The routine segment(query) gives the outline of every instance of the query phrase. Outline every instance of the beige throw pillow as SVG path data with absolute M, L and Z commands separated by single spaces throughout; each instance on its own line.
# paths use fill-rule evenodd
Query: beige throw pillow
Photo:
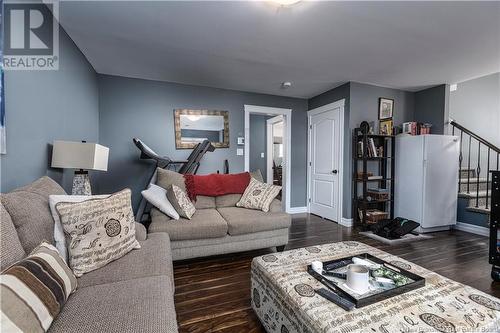
M 241 207 L 251 209 L 261 210 L 268 213 L 270 205 L 273 200 L 279 193 L 281 189 L 281 186 L 277 186 L 261 182 L 253 178 L 251 178 L 250 182 L 243 195 L 241 198 L 236 204 L 237 207 Z
M 114 260 L 120 258 L 133 249 L 141 248 L 135 237 L 135 223 L 131 203 L 131 189 L 126 189 L 102 199 L 90 199 L 79 203 L 65 202 L 60 202 L 55 205 L 59 214 L 62 225 L 67 238 L 69 263 L 74 273 L 77 277 L 104 266 Z
M 167 197 L 170 202 L 180 216 L 185 218 L 190 219 L 195 212 L 196 211 L 195 207 L 188 197 L 186 193 L 182 189 L 175 185 L 171 185 L 167 190 Z

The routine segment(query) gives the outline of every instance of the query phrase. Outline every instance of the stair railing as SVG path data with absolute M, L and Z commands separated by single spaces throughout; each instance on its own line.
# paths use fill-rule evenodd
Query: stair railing
M 475 207 L 479 208 L 479 191 L 480 185 L 481 163 L 481 149 L 483 145 L 487 150 L 487 175 L 486 201 L 485 208 L 489 210 L 490 171 L 499 170 L 500 152 L 500 148 L 468 129 L 451 119 L 449 123 L 452 127 L 452 135 L 455 135 L 455 131 L 460 131 L 460 143 L 459 166 L 459 173 L 462 169 L 463 155 L 462 149 L 464 136 L 468 142 L 467 171 L 467 193 L 470 194 L 470 184 L 471 156 L 471 148 L 474 138 L 474 145 L 477 141 L 478 148 L 477 152 L 476 179 L 476 203 Z M 496 153 L 496 169 L 491 169 L 490 166 L 491 158 Z M 459 177 L 459 192 L 462 184 L 462 177 Z

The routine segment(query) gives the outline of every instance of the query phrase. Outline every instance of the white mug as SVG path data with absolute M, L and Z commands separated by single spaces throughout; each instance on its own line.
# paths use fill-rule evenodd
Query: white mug
M 369 290 L 369 269 L 362 265 L 352 264 L 347 267 L 347 286 L 354 291 L 362 294 Z

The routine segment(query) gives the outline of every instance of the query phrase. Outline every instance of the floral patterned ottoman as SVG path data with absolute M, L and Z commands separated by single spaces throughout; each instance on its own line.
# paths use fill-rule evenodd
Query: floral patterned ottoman
M 447 333 L 462 332 L 500 332 L 500 300 L 470 287 L 446 278 L 395 256 L 358 242 L 349 241 L 310 247 L 257 257 L 253 259 L 251 275 L 252 289 L 252 306 L 268 333 L 289 333 L 329 332 L 350 333 L 354 332 L 389 333 L 398 332 L 406 333 L 443 332 Z M 306 272 L 306 265 L 315 260 L 326 261 L 361 253 L 370 253 L 394 265 L 418 274 L 426 279 L 426 285 L 416 290 L 358 309 L 348 312 L 316 294 L 314 290 L 324 286 Z

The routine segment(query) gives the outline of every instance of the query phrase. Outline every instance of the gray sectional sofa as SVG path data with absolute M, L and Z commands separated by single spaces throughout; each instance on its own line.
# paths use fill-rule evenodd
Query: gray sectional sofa
M 133 250 L 123 257 L 97 270 L 88 273 L 79 278 L 77 290 L 72 294 L 50 328 L 48 332 L 162 332 L 169 333 L 178 331 L 174 303 L 174 281 L 169 236 L 165 233 L 158 233 L 147 235 L 143 225 L 137 224 L 136 233 L 142 249 Z M 53 234 L 54 223 L 49 208 L 49 194 L 65 194 L 64 190 L 55 182 L 46 176 L 31 184 L 0 196 L 0 231 L 0 260 L 1 270 L 26 256 L 35 247 L 44 240 L 54 243 Z
M 151 223 L 148 230 L 151 235 L 160 232 L 169 233 L 173 261 L 179 260 L 273 247 L 281 249 L 288 243 L 289 229 L 291 222 L 290 215 L 282 211 L 282 206 L 280 201 L 276 199 L 272 202 L 269 212 L 235 207 L 240 198 L 241 194 L 229 194 L 216 197 L 198 196 L 195 203 L 196 211 L 191 220 L 181 218 L 177 220 L 172 219 L 155 208 L 151 210 Z M 158 169 L 157 184 L 165 188 L 173 184 L 185 189 L 182 175 L 171 171 Z M 256 178 L 260 176 L 252 175 Z

